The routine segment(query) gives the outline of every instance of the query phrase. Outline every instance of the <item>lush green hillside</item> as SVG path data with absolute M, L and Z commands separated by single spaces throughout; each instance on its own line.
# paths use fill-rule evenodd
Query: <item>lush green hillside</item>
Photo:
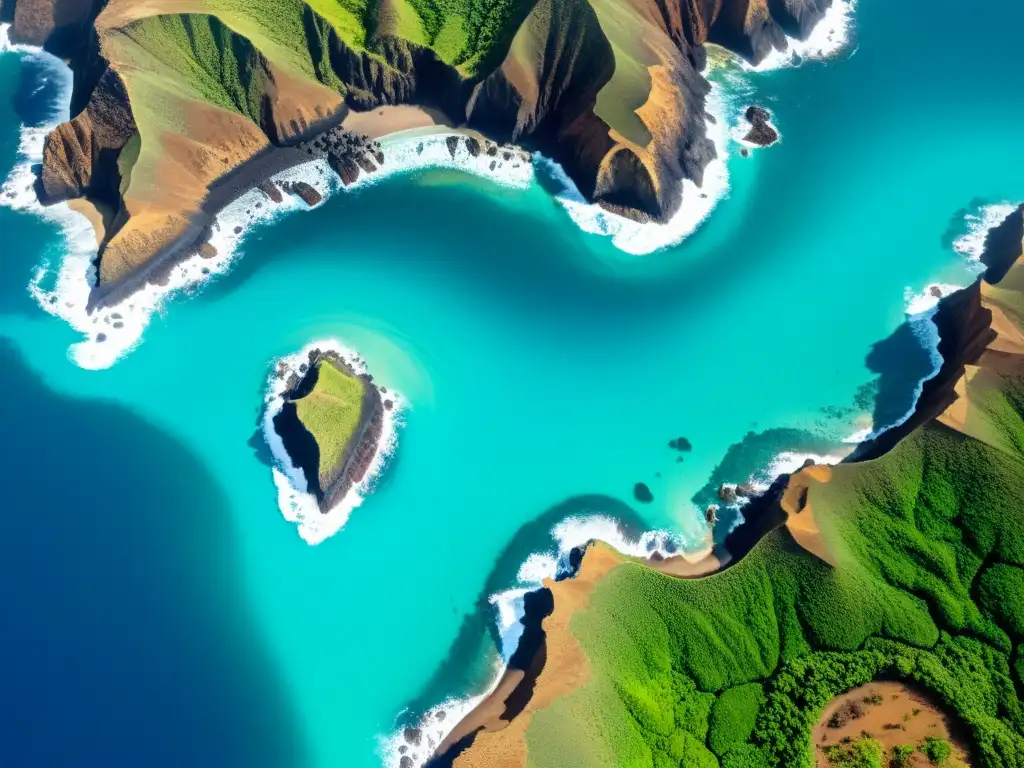
M 829 543 L 845 548 L 835 569 L 799 547 L 785 529 L 778 529 L 736 566 L 705 580 L 678 580 L 632 562 L 618 567 L 593 591 L 590 609 L 573 617 L 572 629 L 592 664 L 592 682 L 535 715 L 527 737 L 531 762 L 552 768 L 582 741 L 603 745 L 603 754 L 590 765 L 653 766 L 706 765 L 741 766 L 810 765 L 809 732 L 826 703 L 834 696 L 882 675 L 917 681 L 934 693 L 968 725 L 986 766 L 1024 766 L 1024 711 L 1015 691 L 1012 664 L 1021 629 L 1024 552 L 1024 453 L 1012 456 L 935 424 L 918 431 L 885 457 L 869 464 L 840 469 L 830 483 L 812 487 L 810 498 Z M 1005 382 L 1014 392 L 1024 392 L 1024 379 Z M 1020 410 L 1013 430 L 1024 436 Z
M 774 528 L 734 565 L 704 578 L 679 579 L 644 561 L 621 557 L 595 581 L 586 604 L 554 584 L 555 614 L 545 624 L 549 656 L 559 660 L 538 674 L 534 707 L 527 707 L 516 727 L 478 734 L 472 747 L 455 761 L 456 766 L 487 765 L 486 755 L 524 750 L 530 767 L 560 768 L 567 754 L 580 756 L 575 765 L 590 767 L 811 768 L 816 758 L 810 736 L 826 705 L 837 696 L 878 678 L 909 682 L 927 691 L 968 733 L 975 766 L 1024 768 L 1024 676 L 1024 333 L 1005 319 L 1019 317 L 1024 304 L 1024 257 L 997 287 L 977 284 L 949 304 L 945 318 L 948 343 L 975 357 L 947 365 L 948 385 L 937 384 L 931 391 L 937 418 L 924 421 L 879 458 L 797 473 L 778 502 L 786 524 Z M 830 749 L 835 765 L 884 765 L 910 757 L 904 748 L 882 756 L 881 744 L 869 737 Z M 567 663 L 577 646 L 585 660 L 572 664 L 574 684 L 565 686 Z M 919 755 L 948 752 L 948 744 L 916 744 Z

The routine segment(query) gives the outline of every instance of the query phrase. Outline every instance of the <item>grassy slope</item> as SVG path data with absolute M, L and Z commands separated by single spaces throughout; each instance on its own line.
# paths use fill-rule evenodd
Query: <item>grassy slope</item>
M 296 401 L 297 416 L 317 442 L 320 451 L 319 472 L 321 487 L 326 488 L 334 471 L 340 466 L 360 419 L 364 386 L 363 381 L 341 371 L 329 362 L 324 360 L 320 365 L 317 383 L 307 396 Z
M 571 627 L 591 663 L 591 682 L 535 714 L 526 738 L 532 766 L 556 768 L 565 754 L 587 753 L 583 766 L 810 766 L 813 760 L 809 734 L 823 707 L 834 695 L 883 675 L 922 683 L 968 726 L 982 766 L 1024 766 L 1024 712 L 1015 687 L 1024 685 L 1024 653 L 1021 649 L 1024 551 L 1024 378 L 995 377 L 1000 385 L 974 406 L 1000 427 L 996 446 L 932 423 L 916 431 L 880 460 L 838 467 L 831 482 L 812 485 L 809 497 L 825 538 L 840 563 L 835 570 L 797 546 L 783 528 L 772 533 L 735 567 L 701 581 L 675 580 L 633 562 L 618 566 L 595 588 L 589 609 L 574 616 Z M 765 698 L 759 700 L 751 682 L 762 684 Z
M 325 114 L 336 105 L 330 94 L 346 95 L 348 87 L 334 70 L 329 55 L 332 35 L 385 67 L 376 32 L 394 34 L 416 44 L 432 46 L 441 58 L 472 76 L 483 62 L 492 67 L 503 57 L 517 27 L 529 9 L 530 0 L 220 0 L 200 0 L 187 6 L 193 13 L 167 13 L 155 4 L 150 15 L 136 8 L 125 17 L 133 20 L 107 32 L 104 48 L 126 82 L 141 140 L 121 163 L 131 174 L 134 188 L 127 184 L 126 197 L 174 209 L 189 210 L 209 182 L 262 147 L 260 102 L 269 89 L 266 67 L 296 83 L 307 83 L 311 90 L 304 96 L 310 118 L 319 106 Z M 181 136 L 187 148 L 169 159 L 185 168 L 184 184 L 172 185 L 182 202 L 166 200 L 167 139 Z M 200 128 L 215 119 L 220 122 L 209 137 Z M 230 122 L 240 117 L 252 127 Z M 242 136 L 241 144 L 221 145 Z M 278 85 L 292 92 L 295 86 Z

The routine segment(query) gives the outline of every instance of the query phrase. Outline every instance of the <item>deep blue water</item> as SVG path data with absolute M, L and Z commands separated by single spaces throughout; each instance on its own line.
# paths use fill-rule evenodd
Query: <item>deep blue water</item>
M 1024 105 L 1015 97 L 1024 56 L 1016 38 L 1024 9 L 1006 0 L 978 9 L 979 51 L 965 49 L 963 5 L 949 0 L 859 1 L 855 45 L 832 61 L 769 73 L 723 77 L 735 112 L 750 98 L 771 105 L 784 138 L 781 146 L 729 161 L 732 191 L 702 230 L 679 246 L 641 258 L 617 253 L 606 239 L 581 232 L 544 189 L 511 190 L 449 171 L 425 171 L 333 198 L 315 211 L 292 215 L 252 232 L 234 269 L 191 299 L 177 298 L 150 326 L 140 347 L 107 371 L 83 371 L 67 358 L 77 334 L 38 307 L 26 289 L 39 263 L 56 264 L 67 245 L 56 224 L 0 208 L 0 408 L 5 438 L 0 477 L 5 493 L 0 552 L 7 628 L 0 643 L 8 668 L 0 757 L 8 765 L 379 766 L 379 742 L 402 718 L 485 684 L 494 657 L 492 594 L 516 586 L 519 566 L 531 553 L 551 547 L 551 527 L 568 517 L 599 513 L 627 522 L 630 529 L 666 528 L 694 546 L 704 533 L 701 508 L 721 481 L 741 481 L 783 451 L 828 453 L 872 416 L 877 425 L 903 413 L 929 360 L 906 321 L 906 290 L 973 279 L 951 242 L 982 204 L 1024 198 Z M 332 335 L 365 354 L 375 376 L 410 401 L 398 447 L 375 491 L 334 538 L 311 548 L 281 516 L 257 427 L 270 360 Z M 0 170 L 16 164 L 20 123 L 39 119 L 46 92 L 31 95 L 47 72 L 22 53 L 0 57 L 0 123 Z M 631 490 L 640 480 L 652 487 L 654 503 L 637 504 Z M 682 462 L 666 443 L 680 435 L 694 444 Z

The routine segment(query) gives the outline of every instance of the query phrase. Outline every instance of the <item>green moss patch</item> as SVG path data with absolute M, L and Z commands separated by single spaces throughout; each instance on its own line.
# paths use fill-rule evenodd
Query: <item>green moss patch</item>
M 325 360 L 320 363 L 316 382 L 309 394 L 295 401 L 298 418 L 314 438 L 319 448 L 319 478 L 321 487 L 326 489 L 336 471 L 342 464 L 360 422 L 365 382 L 357 377 L 341 370 L 329 361 Z

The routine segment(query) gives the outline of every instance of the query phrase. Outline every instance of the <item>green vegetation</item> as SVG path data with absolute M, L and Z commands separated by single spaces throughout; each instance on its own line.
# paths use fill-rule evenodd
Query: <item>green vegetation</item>
M 917 683 L 968 728 L 979 767 L 1024 768 L 1024 712 L 1014 683 L 1021 684 L 1024 662 L 1015 644 L 1024 628 L 1024 453 L 1006 447 L 1024 444 L 1022 381 L 1002 381 L 1007 397 L 993 398 L 1001 425 L 998 446 L 932 424 L 918 429 L 884 457 L 865 464 L 837 466 L 830 482 L 811 486 L 809 495 L 822 535 L 839 564 L 835 569 L 797 545 L 784 528 L 767 536 L 740 563 L 700 581 L 671 578 L 632 561 L 615 567 L 593 590 L 589 608 L 574 615 L 570 627 L 590 662 L 591 681 L 534 715 L 526 738 L 532 767 L 555 768 L 587 743 L 588 766 L 641 766 L 720 765 L 726 768 L 810 768 L 815 757 L 809 734 L 834 696 L 878 678 Z M 835 765 L 906 765 L 905 749 L 887 758 L 877 741 L 866 737 L 832 752 Z M 925 754 L 945 760 L 938 746 L 928 741 Z
M 915 749 L 913 745 L 897 745 L 890 750 L 889 763 L 889 768 L 907 768 L 912 765 L 912 759 Z
M 1024 570 L 1018 567 L 1002 564 L 996 564 L 982 573 L 979 584 L 979 598 L 981 604 L 1001 627 L 1017 639 L 1024 638 Z
M 920 746 L 921 751 L 932 764 L 941 766 L 945 764 L 952 754 L 952 748 L 948 741 L 932 737 L 926 737 Z
M 342 371 L 328 360 L 320 362 L 316 384 L 308 395 L 296 401 L 296 406 L 298 418 L 315 439 L 319 448 L 319 474 L 321 487 L 325 488 L 330 482 L 333 474 L 342 463 L 360 420 L 364 387 L 363 381 Z
M 831 766 L 838 768 L 883 768 L 884 751 L 880 742 L 873 738 L 861 738 L 850 742 L 833 745 L 825 748 L 825 753 Z
M 747 742 L 754 728 L 756 716 L 764 698 L 762 686 L 756 683 L 751 683 L 726 690 L 716 700 L 711 715 L 708 743 L 713 752 L 720 756 L 725 754 L 730 748 Z

